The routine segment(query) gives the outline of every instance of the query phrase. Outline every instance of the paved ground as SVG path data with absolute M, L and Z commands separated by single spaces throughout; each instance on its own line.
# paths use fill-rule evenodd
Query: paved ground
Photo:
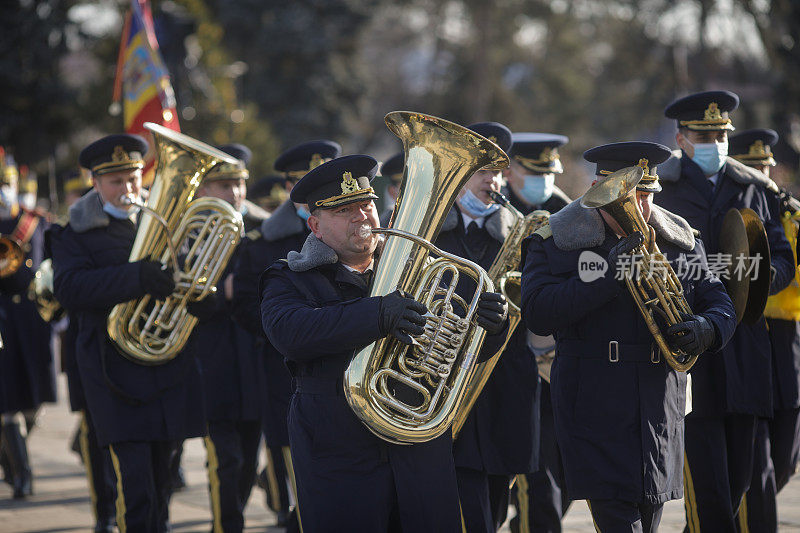
M 0 483 L 0 532 L 53 532 L 88 531 L 93 526 L 88 493 L 82 467 L 77 456 L 69 450 L 69 441 L 76 424 L 76 417 L 67 410 L 66 401 L 63 397 L 59 404 L 47 407 L 39 419 L 39 426 L 31 435 L 29 443 L 35 477 L 35 496 L 23 501 L 13 501 L 8 485 Z M 209 531 L 210 516 L 206 488 L 205 451 L 200 439 L 191 439 L 186 445 L 183 461 L 189 487 L 174 496 L 170 509 L 175 532 L 194 532 Z M 779 509 L 782 531 L 800 531 L 800 476 L 797 476 L 779 496 Z M 276 517 L 264 506 L 263 491 L 255 489 L 248 505 L 246 520 L 247 531 L 279 532 L 283 530 L 272 526 Z M 575 502 L 567 516 L 564 529 L 568 532 L 594 532 L 585 502 Z M 676 532 L 683 529 L 683 506 L 682 502 L 671 502 L 666 506 L 661 531 Z M 65 383 L 61 382 L 61 391 L 65 390 Z

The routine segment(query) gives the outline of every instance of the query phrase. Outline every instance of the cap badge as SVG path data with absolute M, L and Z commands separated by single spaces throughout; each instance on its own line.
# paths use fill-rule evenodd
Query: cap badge
M 708 107 L 705 111 L 704 116 L 704 120 L 709 121 L 719 121 L 723 120 L 722 115 L 716 102 L 711 102 Z
M 353 178 L 351 172 L 347 171 L 349 172 L 344 172 L 342 181 L 341 186 L 342 194 L 347 194 L 357 192 L 360 188 L 357 180 Z
M 644 175 L 649 175 L 649 169 L 648 165 L 649 163 L 648 159 L 644 158 L 641 158 L 637 164 L 637 166 L 641 167 L 644 171 Z
M 311 156 L 309 164 L 309 170 L 312 170 L 325 162 L 324 158 L 319 153 L 315 153 Z

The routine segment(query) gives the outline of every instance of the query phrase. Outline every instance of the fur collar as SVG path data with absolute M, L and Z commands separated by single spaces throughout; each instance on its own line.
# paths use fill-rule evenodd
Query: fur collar
M 97 228 L 107 227 L 110 222 L 110 217 L 103 209 L 103 205 L 98 192 L 93 189 L 84 195 L 74 204 L 69 209 L 69 224 L 74 231 L 78 233 L 82 233 Z
M 757 184 L 776 194 L 780 192 L 778 187 L 775 182 L 758 171 L 743 164 L 735 159 L 728 157 L 726 159 L 726 174 L 736 182 L 744 185 Z M 682 150 L 674 150 L 672 155 L 668 160 L 657 167 L 657 171 L 660 179 L 669 182 L 676 182 L 680 178 L 681 172 L 681 166 Z
M 298 216 L 294 204 L 291 200 L 287 199 L 284 203 L 279 206 L 271 215 L 263 221 L 260 227 L 260 231 L 264 239 L 269 242 L 277 241 L 292 235 L 301 234 L 305 231 L 305 221 Z
M 600 246 L 604 242 L 606 230 L 602 218 L 596 209 L 587 209 L 581 206 L 579 198 L 568 205 L 558 212 L 550 216 L 549 222 L 555 246 L 562 250 L 571 251 Z M 654 204 L 649 223 L 660 237 L 685 250 L 689 251 L 693 249 L 695 245 L 694 232 L 686 220 Z
M 287 255 L 287 262 L 290 269 L 296 272 L 302 272 L 310 270 L 323 265 L 329 265 L 336 264 L 339 259 L 337 253 L 331 248 L 319 239 L 311 232 L 306 239 L 300 252 L 294 251 L 290 251 Z
M 497 211 L 489 216 L 485 223 L 486 229 L 490 236 L 499 242 L 503 242 L 509 235 L 516 221 L 514 215 L 506 207 L 502 207 Z M 458 225 L 458 220 L 461 215 L 460 211 L 455 204 L 450 210 L 443 223 L 440 232 L 451 231 L 455 229 Z

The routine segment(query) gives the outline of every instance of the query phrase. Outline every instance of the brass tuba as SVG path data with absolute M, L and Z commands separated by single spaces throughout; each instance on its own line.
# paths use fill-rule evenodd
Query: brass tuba
M 549 220 L 549 212 L 542 210 L 536 210 L 525 216 L 511 204 L 506 197 L 498 193 L 492 193 L 493 199 L 511 212 L 516 219 L 515 223 L 494 260 L 487 273 L 489 277 L 508 302 L 508 313 L 509 325 L 506 339 L 499 351 L 488 360 L 479 364 L 468 386 L 463 403 L 453 423 L 453 439 L 457 437 L 473 407 L 515 330 L 521 321 L 521 263 L 522 241 Z
M 581 205 L 586 208 L 600 208 L 611 216 L 619 225 L 627 236 L 639 230 L 644 237 L 644 242 L 630 253 L 635 264 L 630 265 L 630 276 L 625 276 L 626 284 L 662 354 L 670 366 L 677 371 L 688 371 L 697 360 L 697 356 L 690 356 L 680 351 L 672 351 L 667 344 L 655 318 L 657 314 L 666 328 L 682 321 L 681 314 L 691 314 L 691 310 L 684 297 L 681 282 L 656 244 L 655 230 L 646 223 L 632 193 L 643 175 L 643 168 L 636 166 L 619 170 L 593 185 L 581 198 Z
M 226 202 L 216 198 L 192 199 L 207 172 L 220 163 L 237 163 L 236 159 L 214 148 L 185 135 L 151 123 L 145 123 L 145 127 L 151 131 L 155 140 L 157 163 L 153 185 L 146 205 L 139 205 L 145 212 L 139 225 L 129 261 L 154 260 L 173 267 L 176 281 L 176 291 L 162 302 L 148 295 L 115 306 L 108 318 L 108 334 L 124 355 L 135 362 L 148 365 L 162 364 L 174 358 L 183 348 L 198 320 L 187 312 L 187 302 L 202 300 L 213 291 L 242 235 L 243 225 L 241 215 Z
M 25 261 L 25 255 L 19 243 L 14 239 L 9 236 L 0 235 L 0 278 L 4 278 L 12 275 L 16 273 Z
M 28 287 L 28 298 L 33 301 L 39 314 L 44 321 L 49 322 L 58 320 L 65 315 L 65 310 L 55 298 L 53 284 L 54 275 L 52 263 L 52 259 L 48 258 L 41 262 L 32 279 Z
M 493 291 L 493 284 L 483 269 L 476 264 L 440 250 L 432 244 L 460 189 L 476 170 L 506 168 L 510 162 L 503 151 L 489 140 L 461 126 L 432 116 L 409 112 L 391 112 L 385 118 L 386 125 L 403 141 L 405 156 L 404 172 L 390 228 L 372 230 L 387 236 L 375 274 L 370 296 L 383 296 L 401 288 L 429 308 L 424 334 L 415 338 L 415 346 L 409 347 L 390 337 L 383 338 L 356 353 L 344 374 L 344 391 L 352 410 L 373 433 L 387 441 L 404 444 L 428 441 L 440 435 L 449 428 L 466 392 L 485 333 L 473 320 L 480 292 Z M 471 300 L 462 299 L 454 293 L 460 275 L 467 275 L 476 281 L 477 287 Z

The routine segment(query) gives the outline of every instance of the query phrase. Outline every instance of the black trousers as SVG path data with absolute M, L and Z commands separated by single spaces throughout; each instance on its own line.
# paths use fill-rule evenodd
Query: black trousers
M 165 532 L 169 530 L 168 504 L 171 493 L 169 468 L 171 457 L 175 449 L 175 443 L 168 441 L 153 441 L 149 442 L 118 442 L 108 446 L 115 474 L 117 494 L 116 507 L 117 525 L 121 531 L 149 533 L 154 532 Z
M 541 423 L 541 433 L 539 471 L 517 476 L 512 501 L 518 513 L 510 522 L 510 527 L 513 533 L 558 533 L 562 532 L 561 521 L 570 505 L 570 501 L 567 497 L 560 451 L 555 435 L 549 383 L 542 382 L 540 419 Z
M 87 409 L 83 410 L 79 428 L 78 437 L 79 448 L 86 473 L 95 520 L 97 526 L 104 526 L 113 525 L 115 518 L 115 502 L 116 496 L 115 477 L 110 454 L 108 448 L 101 448 L 97 442 L 94 425 Z
M 505 520 L 509 501 L 509 488 L 510 476 L 491 475 L 484 472 L 466 468 L 456 467 L 456 473 L 462 517 L 466 532 L 495 532 Z
M 207 452 L 207 465 L 213 529 L 214 533 L 241 532 L 244 526 L 244 518 L 243 513 L 255 479 L 258 449 L 261 436 L 261 420 L 245 421 L 217 420 L 208 422 L 208 435 L 204 439 Z
M 684 496 L 688 532 L 694 533 L 698 531 L 737 532 L 737 516 L 740 504 L 750 484 L 753 469 L 754 445 L 757 418 L 753 415 L 731 414 L 718 417 L 686 417 L 685 424 Z
M 774 532 L 778 530 L 778 524 L 776 495 L 786 484 L 796 468 L 798 460 L 798 447 L 800 443 L 800 408 L 775 411 L 773 419 L 759 419 L 756 433 L 753 475 L 751 484 L 739 513 L 740 524 L 746 522 L 751 532 Z
M 635 503 L 616 500 L 594 500 L 587 500 L 596 530 L 602 533 L 653 533 L 657 531 L 661 520 L 663 509 L 663 504 L 651 504 Z

